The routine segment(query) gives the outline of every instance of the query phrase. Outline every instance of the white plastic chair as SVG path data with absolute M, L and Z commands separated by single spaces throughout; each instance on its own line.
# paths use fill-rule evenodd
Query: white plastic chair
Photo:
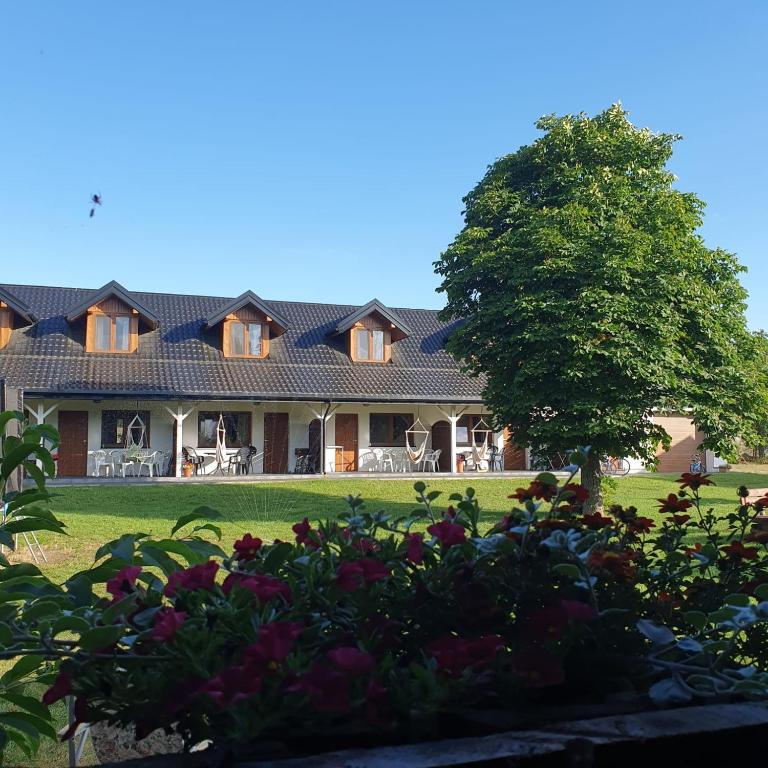
M 101 476 L 102 467 L 105 471 L 105 476 L 109 476 L 115 470 L 105 450 L 97 450 L 93 452 L 92 457 L 94 467 L 92 476 L 97 477 Z
M 157 464 L 159 451 L 154 451 L 147 455 L 142 455 L 137 467 L 137 476 L 141 476 L 142 468 L 146 467 L 148 469 L 149 477 L 153 477 L 156 464 Z
M 383 471 L 387 471 L 396 472 L 396 459 L 394 455 L 392 450 L 387 449 L 382 452 L 381 465 Z
M 426 453 L 423 459 L 423 471 L 439 472 L 439 467 L 438 463 L 441 453 L 441 449 L 435 449 Z M 431 469 L 428 469 L 428 465 L 430 465 Z

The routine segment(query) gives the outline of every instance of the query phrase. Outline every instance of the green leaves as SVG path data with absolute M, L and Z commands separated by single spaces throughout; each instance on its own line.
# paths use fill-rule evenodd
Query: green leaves
M 175 535 L 177 531 L 196 520 L 208 520 L 220 518 L 221 514 L 217 511 L 207 506 L 200 506 L 191 512 L 180 517 L 171 530 L 171 536 Z

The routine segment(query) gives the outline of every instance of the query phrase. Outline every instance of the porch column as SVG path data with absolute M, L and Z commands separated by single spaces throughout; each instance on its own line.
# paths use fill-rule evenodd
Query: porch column
M 450 473 L 456 473 L 457 455 L 458 455 L 457 446 L 457 423 L 460 418 L 468 408 L 457 409 L 456 406 L 452 406 L 449 412 L 439 407 L 440 411 L 450 423 L 451 457 Z
M 45 419 L 55 410 L 58 404 L 56 403 L 46 410 L 42 400 L 35 411 L 30 405 L 25 403 L 25 407 L 30 414 L 34 417 L 37 425 L 45 423 Z
M 194 411 L 194 406 L 184 413 L 183 408 L 180 403 L 175 412 L 165 405 L 164 407 L 175 423 L 176 446 L 175 467 L 175 477 L 181 477 L 181 466 L 183 458 L 182 450 L 183 446 L 183 421 Z
M 326 460 L 326 426 L 327 422 L 333 414 L 338 409 L 338 405 L 334 406 L 332 402 L 328 401 L 325 405 L 321 403 L 319 412 L 315 410 L 308 404 L 305 405 L 312 415 L 312 416 L 320 421 L 321 436 L 320 445 L 320 472 L 323 476 L 327 473 Z

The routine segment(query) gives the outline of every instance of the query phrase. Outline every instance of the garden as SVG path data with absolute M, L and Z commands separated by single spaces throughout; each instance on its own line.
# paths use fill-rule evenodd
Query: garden
M 41 568 L 14 557 L 0 569 L 0 653 L 9 662 L 0 680 L 2 742 L 7 764 L 55 764 L 54 741 L 73 737 L 84 724 L 118 726 L 141 738 L 153 732 L 183 751 L 194 750 L 199 765 L 306 757 L 330 750 L 438 742 L 453 735 L 495 734 L 543 723 L 569 712 L 622 713 L 764 699 L 768 693 L 768 534 L 759 525 L 768 497 L 747 501 L 737 475 L 636 478 L 608 489 L 608 503 L 603 513 L 586 512 L 587 492 L 574 478 L 588 456 L 586 448 L 573 452 L 568 479 L 544 473 L 521 483 L 435 488 L 417 482 L 408 493 L 397 485 L 370 486 L 369 503 L 355 494 L 335 501 L 313 487 L 283 489 L 292 498 L 253 508 L 278 510 L 273 520 L 248 519 L 231 486 L 205 489 L 212 497 L 193 509 L 175 508 L 165 488 L 152 500 L 114 496 L 111 502 L 143 513 L 96 512 L 76 488 L 52 497 L 44 486 L 53 466 L 40 438 L 55 442 L 56 434 L 47 426 L 23 427 L 18 437 L 6 437 L 0 475 L 4 483 L 23 467 L 36 485 L 12 496 L 0 537 L 7 546 L 15 535 L 36 532 L 54 562 Z M 73 701 L 74 723 L 62 718 L 62 701 Z

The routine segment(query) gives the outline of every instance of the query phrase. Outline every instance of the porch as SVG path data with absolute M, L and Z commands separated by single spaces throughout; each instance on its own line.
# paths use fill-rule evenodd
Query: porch
M 490 418 L 480 404 L 287 402 L 94 399 L 26 399 L 25 407 L 33 421 L 52 424 L 60 431 L 61 443 L 58 452 L 57 477 L 67 481 L 146 482 L 149 474 L 154 482 L 167 482 L 182 476 L 182 464 L 190 457 L 195 465 L 194 481 L 236 482 L 322 475 L 342 477 L 362 473 L 370 477 L 428 477 L 432 475 L 462 475 L 459 469 L 477 470 L 487 478 L 528 469 L 528 452 L 510 444 L 503 433 L 493 432 L 488 425 Z M 245 455 L 252 448 L 246 465 L 228 460 L 242 448 Z M 217 435 L 223 430 L 226 450 L 217 452 Z M 137 445 L 129 467 L 126 463 L 127 445 Z

